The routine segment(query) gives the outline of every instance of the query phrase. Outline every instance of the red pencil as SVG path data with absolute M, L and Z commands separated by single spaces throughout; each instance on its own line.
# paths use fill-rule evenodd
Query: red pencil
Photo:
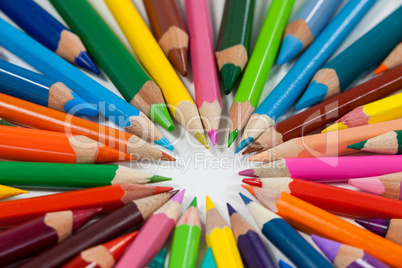
M 289 178 L 272 178 L 266 179 L 262 183 L 261 179 L 246 179 L 242 181 L 257 187 L 243 186 L 262 203 L 269 203 L 268 200 L 272 201 L 272 198 L 277 198 L 282 191 L 288 193 L 322 209 L 348 216 L 366 218 L 402 218 L 402 201 L 387 198 L 379 196 L 332 186 L 324 184 L 308 181 Z M 267 188 L 257 188 L 262 185 Z
M 109 186 L 99 187 L 56 194 L 16 200 L 0 202 L 0 228 L 11 226 L 27 221 L 35 217 L 43 215 L 48 212 L 72 209 L 101 208 L 106 212 L 116 209 L 133 200 L 169 191 L 173 189 L 172 187 L 148 186 L 132 184 L 120 184 Z

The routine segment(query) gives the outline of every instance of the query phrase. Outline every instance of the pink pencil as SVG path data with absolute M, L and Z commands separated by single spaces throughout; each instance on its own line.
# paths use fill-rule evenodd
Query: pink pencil
M 313 181 L 329 182 L 346 181 L 352 178 L 357 178 L 379 176 L 391 173 L 402 172 L 402 155 L 376 155 L 374 156 L 361 156 L 339 157 L 307 158 L 289 158 L 269 163 L 250 169 L 239 172 L 241 176 L 268 178 L 271 177 L 289 177 Z
M 190 51 L 193 73 L 193 77 L 195 88 L 196 98 L 196 102 L 204 127 L 207 131 L 211 141 L 214 146 L 216 145 L 218 129 L 219 125 L 222 108 L 220 92 L 215 61 L 209 11 L 207 0 L 185 0 L 185 6 L 187 18 L 187 22 L 190 38 Z
M 175 196 L 151 215 L 142 228 L 133 243 L 128 248 L 116 265 L 115 268 L 124 268 L 128 267 L 135 268 L 141 268 L 146 267 L 161 249 L 169 235 L 175 226 L 179 215 L 179 213 L 185 190 L 183 190 Z

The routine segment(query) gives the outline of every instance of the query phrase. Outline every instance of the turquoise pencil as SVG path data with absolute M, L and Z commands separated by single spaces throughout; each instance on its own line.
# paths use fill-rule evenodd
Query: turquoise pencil
M 376 68 L 391 51 L 397 45 L 402 41 L 402 7 L 399 7 L 392 13 L 364 35 L 347 48 L 317 72 L 313 78 L 311 83 L 304 94 L 295 107 L 298 110 L 314 105 L 341 93 L 348 89 L 350 85 L 365 73 Z
M 359 22 L 373 5 L 377 0 L 350 0 L 348 2 L 311 45 L 303 54 L 287 74 L 257 109 L 251 117 L 243 134 L 242 139 L 236 150 L 237 153 L 252 142 L 269 127 L 273 125 L 295 102 L 303 92 L 313 76 L 325 63 L 342 43 Z
M 99 107 L 100 113 L 128 132 L 135 134 L 145 140 L 152 141 L 172 151 L 173 147 L 169 142 L 154 125 L 147 116 L 121 98 L 110 91 L 57 55 L 23 32 L 19 30 L 0 18 L 0 45 L 4 47 L 50 78 L 63 83 L 86 101 Z M 77 109 L 81 108 L 77 105 Z

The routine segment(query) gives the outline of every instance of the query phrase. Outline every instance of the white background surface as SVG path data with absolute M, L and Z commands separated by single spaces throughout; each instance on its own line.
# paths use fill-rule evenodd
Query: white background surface
M 229 220 L 225 203 L 230 202 L 233 207 L 255 227 L 254 222 L 237 193 L 242 192 L 249 196 L 251 195 L 240 186 L 242 177 L 237 176 L 238 171 L 250 168 L 251 164 L 247 162 L 247 157 L 240 154 L 235 156 L 234 153 L 237 143 L 233 144 L 231 148 L 227 148 L 228 120 L 228 114 L 236 89 L 228 97 L 222 93 L 223 112 L 218 137 L 218 146 L 206 151 L 195 139 L 191 137 L 175 122 L 176 130 L 171 133 L 158 126 L 175 147 L 173 155 L 177 158 L 177 162 L 144 163 L 126 163 L 127 166 L 138 167 L 162 175 L 172 177 L 173 181 L 160 184 L 181 189 L 186 188 L 186 193 L 181 212 L 188 206 L 194 196 L 197 196 L 200 215 L 204 229 L 205 219 L 205 196 L 209 195 L 228 224 Z M 338 50 L 335 55 L 339 53 L 394 10 L 401 5 L 402 0 L 379 0 L 372 8 Z M 251 46 L 253 48 L 266 13 L 272 1 L 262 0 L 256 0 Z M 274 65 L 272 69 L 262 95 L 261 102 L 266 97 L 295 62 L 293 61 L 283 66 Z M 209 0 L 214 38 L 216 44 L 225 0 Z M 34 69 L 4 49 L 1 58 L 32 70 Z M 83 71 L 112 91 L 120 95 L 104 73 L 99 77 Z M 63 20 L 47 0 L 35 0 L 44 8 L 58 19 Z M 276 263 L 280 258 L 288 261 L 281 253 L 264 238 L 266 244 Z M 194 90 L 191 71 L 187 77 L 181 79 L 194 99 Z M 199 267 L 206 250 L 203 231 L 201 240 L 197 264 Z M 43 191 L 33 190 L 28 194 L 13 199 L 24 198 L 54 193 L 53 191 Z M 147 23 L 148 21 L 143 4 L 141 0 L 132 0 Z M 184 0 L 176 0 L 180 10 L 184 18 Z M 293 10 L 293 15 L 301 6 L 305 0 L 297 0 Z M 10 21 L 1 11 L 0 16 L 8 21 Z M 292 115 L 295 111 L 290 111 L 287 115 Z M 170 239 L 166 244 L 170 248 Z M 373 76 L 367 75 L 364 80 Z M 94 2 L 104 0 L 90 0 Z

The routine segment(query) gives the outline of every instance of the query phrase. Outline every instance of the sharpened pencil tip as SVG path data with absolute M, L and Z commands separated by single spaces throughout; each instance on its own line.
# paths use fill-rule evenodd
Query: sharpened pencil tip
M 319 236 L 313 234 L 311 237 L 312 239 L 315 243 L 330 261 L 333 263 L 337 255 L 338 251 L 342 244 L 338 242 L 331 240 L 323 238 Z
M 200 133 L 196 133 L 195 136 L 198 141 L 207 149 L 209 149 L 209 148 L 205 135 Z
M 153 104 L 148 111 L 148 116 L 157 123 L 167 130 L 171 132 L 175 129 L 175 127 L 168 111 L 166 107 L 165 103 L 160 103 L 156 104 Z
M 350 145 L 347 146 L 347 148 L 352 149 L 359 150 L 363 149 L 367 141 L 366 139 L 365 141 L 363 141 Z
M 98 69 L 93 61 L 89 55 L 88 52 L 84 51 L 83 50 L 75 59 L 76 66 L 77 65 L 91 71 L 96 74 L 99 75 L 100 73 L 99 69 Z
M 389 69 L 385 64 L 381 64 L 375 71 L 374 74 L 377 75 L 384 72 L 388 71 Z
M 281 49 L 278 58 L 277 63 L 278 65 L 282 65 L 297 56 L 302 51 L 303 47 L 303 45 L 301 41 L 297 38 L 292 35 L 287 35 L 284 39 L 282 43 Z
M 215 129 L 213 129 L 209 131 L 208 134 L 210 139 L 213 146 L 216 146 L 217 138 L 218 131 Z
M 206 196 L 206 211 L 210 211 L 208 210 L 215 208 L 215 206 L 209 196 Z
M 154 189 L 153 195 L 156 195 L 162 193 L 169 192 L 173 190 L 173 187 L 172 187 L 156 186 L 155 191 Z
M 235 129 L 235 130 L 229 133 L 228 138 L 228 147 L 230 147 L 237 137 L 240 131 L 237 129 Z
M 310 84 L 303 95 L 298 102 L 294 108 L 298 111 L 307 107 L 312 106 L 321 102 L 325 99 L 326 96 L 328 91 L 328 87 L 321 83 L 317 83 L 314 79 Z
M 249 185 L 242 184 L 241 186 L 249 192 L 256 198 L 256 193 L 255 195 L 254 187 Z
M 257 187 L 262 187 L 262 184 L 261 179 L 245 178 L 247 179 L 243 179 L 242 182 L 249 185 Z
M 340 122 L 329 126 L 329 127 L 323 130 L 322 133 L 332 132 L 333 131 L 337 131 L 341 130 L 346 129 L 349 127 L 341 122 Z
M 358 218 L 354 220 L 356 221 L 355 222 L 362 226 L 366 229 L 374 233 L 383 237 L 385 237 L 387 234 L 390 222 L 390 219 L 376 219 L 362 218 Z
M 163 147 L 171 151 L 175 150 L 174 149 L 173 145 L 164 137 L 162 137 L 162 138 L 156 141 L 154 141 L 154 143 Z
M 232 64 L 227 63 L 223 65 L 220 71 L 222 76 L 222 79 L 224 87 L 224 92 L 226 95 L 230 94 L 237 80 L 241 73 L 241 68 Z
M 248 169 L 246 170 L 240 171 L 239 174 L 240 176 L 255 177 L 259 177 L 254 174 L 254 170 L 252 169 Z
M 69 113 L 73 115 L 83 116 L 94 117 L 98 116 L 99 112 L 97 108 L 84 100 L 79 96 L 73 92 L 71 92 L 73 99 L 72 99 L 67 102 L 66 103 L 63 108 L 66 113 Z
M 279 260 L 279 264 L 278 262 L 280 268 L 294 268 L 292 266 L 282 260 Z
M 227 207 L 229 215 L 230 216 L 231 216 L 235 213 L 237 213 L 237 211 L 228 203 L 227 202 Z
M 239 194 L 246 205 L 251 202 L 252 202 L 252 200 L 241 193 L 239 193 Z
M 371 193 L 379 195 L 383 194 L 386 190 L 385 186 L 384 185 L 379 178 L 360 178 L 358 179 L 350 179 L 348 180 L 348 184 L 361 190 Z
M 172 64 L 183 77 L 187 76 L 188 72 L 187 61 L 188 49 L 186 48 L 174 48 L 169 51 L 168 56 L 169 60 L 173 63 Z
M 189 206 L 190 207 L 197 207 L 197 197 L 194 197 L 192 201 Z
M 244 149 L 246 147 L 253 142 L 254 139 L 251 137 L 247 137 L 247 138 L 242 140 L 237 147 L 235 153 L 237 153 Z
M 184 189 L 181 191 L 176 195 L 172 198 L 172 201 L 174 201 L 180 204 L 182 203 L 185 192 L 185 189 Z
M 150 179 L 149 183 L 154 183 L 166 181 L 170 181 L 173 179 L 171 178 L 170 178 L 162 176 L 157 175 L 153 175 Z

